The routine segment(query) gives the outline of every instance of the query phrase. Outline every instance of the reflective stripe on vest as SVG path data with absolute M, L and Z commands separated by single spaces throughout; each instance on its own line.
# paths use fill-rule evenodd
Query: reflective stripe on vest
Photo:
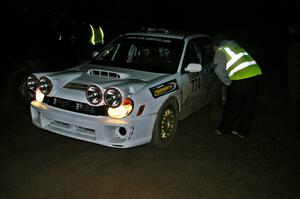
M 231 59 L 231 60 L 228 61 L 226 65 L 226 70 L 227 70 L 237 61 L 244 55 L 248 55 L 248 53 L 247 52 L 243 52 L 236 54 L 230 49 L 227 47 L 224 48 L 226 52 L 230 55 Z
M 239 48 L 240 51 L 244 51 L 242 52 L 236 53 L 228 47 L 222 47 L 218 49 L 220 50 L 224 50 L 226 52 L 227 56 L 226 56 L 228 60 L 226 64 L 226 69 L 230 78 L 233 80 L 237 79 L 241 79 L 257 75 L 261 74 L 260 68 L 259 67 L 256 62 L 250 56 L 250 55 L 241 48 Z M 240 76 L 240 74 L 237 76 L 232 77 L 233 75 L 242 70 L 250 66 L 255 67 L 255 70 L 254 68 L 250 69 L 252 71 L 249 73 L 245 71 L 242 73 L 244 74 L 244 75 Z M 246 74 L 244 72 L 248 73 L 248 75 L 245 75 Z
M 249 66 L 257 64 L 256 61 L 250 61 L 248 62 L 244 62 L 235 67 L 234 69 L 230 71 L 229 76 L 230 77 L 236 73 L 236 72 L 245 68 Z

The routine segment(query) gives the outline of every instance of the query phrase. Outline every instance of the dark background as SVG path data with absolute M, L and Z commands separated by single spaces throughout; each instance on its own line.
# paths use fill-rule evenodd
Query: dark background
M 30 51 L 32 46 L 42 46 L 41 42 L 33 43 L 41 40 L 35 39 L 46 34 L 42 28 L 38 32 L 36 28 L 43 23 L 45 13 L 57 12 L 64 13 L 75 20 L 81 20 L 100 25 L 103 29 L 105 34 L 105 43 L 107 43 L 116 36 L 121 33 L 138 29 L 142 27 L 155 27 L 173 29 L 179 29 L 195 31 L 206 33 L 212 35 L 218 32 L 223 32 L 225 36 L 238 42 L 254 57 L 261 66 L 266 79 L 273 78 L 272 84 L 276 87 L 282 90 L 281 94 L 287 96 L 287 80 L 286 53 L 289 42 L 289 27 L 299 27 L 298 14 L 298 6 L 293 2 L 284 2 L 276 3 L 252 1 L 237 2 L 199 1 L 131 1 L 112 0 L 108 1 L 42 1 L 10 2 L 3 7 L 1 17 L 3 21 L 1 30 L 3 43 L 2 50 L 4 59 L 3 63 L 2 70 L 6 71 L 14 61 L 22 56 L 27 56 L 26 51 Z M 24 24 L 24 18 L 29 18 L 33 18 L 31 26 L 28 26 L 28 20 Z M 2 79 L 9 77 L 2 72 Z M 275 90 L 273 94 L 279 94 Z M 267 85 L 270 81 L 265 81 Z
M 244 140 L 234 136 L 219 136 L 212 133 L 217 124 L 213 107 L 209 106 L 192 115 L 180 123 L 179 131 L 170 147 L 162 151 L 147 145 L 130 149 L 114 149 L 46 132 L 33 126 L 31 122 L 30 112 L 22 107 L 17 107 L 8 100 L 3 99 L 0 91 L 0 122 L 1 126 L 0 153 L 0 198 L 19 198 L 23 199 L 42 198 L 115 198 L 169 198 L 250 199 L 299 199 L 300 169 L 299 154 L 299 113 L 290 108 L 287 103 L 289 98 L 286 53 L 290 42 L 289 27 L 299 27 L 299 7 L 294 3 L 286 1 L 278 3 L 270 1 L 263 2 L 251 1 L 228 2 L 208 1 L 115 1 L 48 1 L 11 1 L 1 6 L 1 77 L 0 82 L 12 79 L 10 74 L 19 70 L 18 61 L 38 55 L 51 40 L 46 39 L 48 33 L 44 16 L 52 12 L 64 13 L 74 19 L 101 25 L 105 33 L 105 44 L 121 33 L 144 27 L 159 27 L 173 29 L 183 29 L 211 34 L 222 32 L 229 38 L 237 41 L 256 59 L 263 71 L 261 90 L 250 136 Z M 54 65 L 62 63 L 53 58 Z

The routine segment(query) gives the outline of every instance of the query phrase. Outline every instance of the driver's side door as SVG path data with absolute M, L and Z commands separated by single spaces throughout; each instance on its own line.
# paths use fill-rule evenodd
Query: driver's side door
M 205 84 L 203 75 L 201 71 L 197 72 L 189 72 L 185 70 L 190 63 L 201 64 L 202 61 L 201 54 L 199 46 L 199 40 L 195 39 L 190 41 L 189 42 L 186 47 L 182 64 L 181 76 L 182 88 L 182 94 L 181 98 L 183 106 L 182 107 L 181 117 L 183 118 L 190 114 L 198 109 L 202 103 L 204 103 L 206 95 L 205 92 Z

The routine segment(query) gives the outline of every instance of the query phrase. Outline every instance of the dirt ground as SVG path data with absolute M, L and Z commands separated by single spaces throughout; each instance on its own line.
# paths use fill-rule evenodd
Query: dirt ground
M 32 125 L 29 112 L 8 104 L 3 109 L 1 113 L 0 188 L 0 198 L 7 199 L 70 199 L 119 199 L 155 199 L 167 199 L 171 198 L 186 199 L 202 198 L 207 199 L 300 199 L 299 126 L 299 112 L 287 107 L 285 98 L 259 97 L 251 134 L 248 138 L 242 139 L 236 136 L 219 136 L 211 133 L 216 126 L 216 121 L 212 119 L 210 111 L 212 107 L 208 106 L 181 122 L 179 131 L 170 147 L 163 150 L 155 149 L 148 144 L 130 149 L 115 149 L 62 136 L 38 129 Z

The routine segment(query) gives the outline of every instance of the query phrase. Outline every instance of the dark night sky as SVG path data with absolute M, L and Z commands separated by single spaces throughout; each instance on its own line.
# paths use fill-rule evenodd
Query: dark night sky
M 121 23 L 126 25 L 150 23 L 159 24 L 170 24 L 174 26 L 185 25 L 189 26 L 195 23 L 213 26 L 212 22 L 217 26 L 224 25 L 225 19 L 233 26 L 245 26 L 258 24 L 260 25 L 297 23 L 298 7 L 295 3 L 284 1 L 280 3 L 257 1 L 219 1 L 201 0 L 197 1 L 187 0 L 183 1 L 165 0 L 132 1 L 114 0 L 107 0 L 91 1 L 87 0 L 81 1 L 70 1 L 47 0 L 45 1 L 37 1 L 11 2 L 7 8 L 17 15 L 22 9 L 37 10 L 41 11 L 50 9 L 64 11 L 69 13 L 77 17 L 97 18 L 100 22 L 111 23 Z
M 105 26 L 112 27 L 115 31 L 123 32 L 142 27 L 156 27 L 182 29 L 205 32 L 214 32 L 219 31 L 228 32 L 230 38 L 240 40 L 245 43 L 258 42 L 263 42 L 263 45 L 272 45 L 276 46 L 279 43 L 285 42 L 288 28 L 291 24 L 299 26 L 299 19 L 298 14 L 299 10 L 297 4 L 286 1 L 278 3 L 267 1 L 219 1 L 201 0 L 197 1 L 187 0 L 182 1 L 166 0 L 131 1 L 117 0 L 105 0 L 91 1 L 87 0 L 79 1 L 47 0 L 45 1 L 20 1 L 16 2 L 12 1 L 5 7 L 1 8 L 8 12 L 1 12 L 3 23 L 4 31 L 8 36 L 13 35 L 11 32 L 16 32 L 18 26 L 23 27 L 17 23 L 22 23 L 21 18 L 27 13 L 35 13 L 35 16 L 43 15 L 46 12 L 53 11 L 64 12 L 76 19 L 84 19 L 91 23 L 99 24 L 105 28 Z
M 141 27 L 157 27 L 175 29 L 183 29 L 208 33 L 221 31 L 231 39 L 235 40 L 248 50 L 256 59 L 261 64 L 265 71 L 271 71 L 275 68 L 280 75 L 282 66 L 285 65 L 285 56 L 288 39 L 288 27 L 293 26 L 300 26 L 298 14 L 300 9 L 295 2 L 284 1 L 280 3 L 268 1 L 221 1 L 201 0 L 197 1 L 187 0 L 178 1 L 172 0 L 163 1 L 163 0 L 134 1 L 124 0 L 101 0 L 95 1 L 83 0 L 79 1 L 47 0 L 45 1 L 10 1 L 5 6 L 1 6 L 3 12 L 1 12 L 2 25 L 1 34 L 4 34 L 4 43 L 8 45 L 5 46 L 4 57 L 10 62 L 16 50 L 21 50 L 20 46 L 27 40 L 26 32 L 29 28 L 21 22 L 24 16 L 34 13 L 35 20 L 49 11 L 62 12 L 67 14 L 76 19 L 85 20 L 90 23 L 99 24 L 104 28 L 106 36 L 116 35 L 128 31 L 134 30 Z M 31 36 L 35 37 L 40 32 L 33 32 Z
M 85 0 L 81 1 L 61 0 L 47 0 L 45 1 L 24 1 L 17 2 L 11 1 L 6 7 L 2 8 L 9 12 L 2 12 L 2 18 L 6 24 L 10 26 L 15 26 L 17 19 L 22 17 L 25 11 L 29 12 L 34 12 L 42 14 L 51 10 L 66 13 L 77 19 L 84 19 L 90 22 L 98 24 L 116 27 L 122 31 L 132 30 L 133 28 L 146 26 L 153 27 L 159 27 L 181 29 L 186 29 L 205 32 L 208 30 L 241 29 L 245 30 L 244 33 L 257 35 L 257 32 L 271 33 L 285 31 L 288 26 L 295 24 L 299 25 L 298 16 L 299 7 L 296 3 L 292 3 L 285 1 L 281 3 L 257 1 L 220 1 L 200 0 L 196 1 L 188 0 L 181 1 L 167 0 L 130 1 L 118 0 L 103 0 L 93 1 Z M 13 25 L 9 23 L 13 21 Z
M 108 0 L 90 1 L 86 0 L 80 1 L 70 1 L 47 0 L 45 1 L 31 1 L 15 2 L 11 1 L 6 7 L 2 8 L 9 12 L 2 12 L 2 19 L 4 19 L 4 24 L 6 34 L 11 35 L 10 31 L 15 31 L 21 21 L 17 18 L 22 18 L 24 14 L 34 12 L 36 16 L 52 11 L 64 12 L 76 19 L 83 19 L 89 22 L 99 24 L 103 26 L 113 27 L 113 31 L 123 32 L 142 27 L 156 27 L 193 30 L 193 31 L 210 32 L 222 31 L 229 34 L 228 36 L 247 45 L 253 43 L 260 43 L 266 47 L 285 45 L 288 26 L 295 25 L 299 26 L 298 15 L 299 8 L 296 4 L 285 1 L 280 3 L 257 1 L 235 1 L 231 2 L 227 1 L 202 1 L 204 0 L 194 1 L 188 0 L 182 1 L 166 0 L 168 1 L 158 0 L 138 1 Z

